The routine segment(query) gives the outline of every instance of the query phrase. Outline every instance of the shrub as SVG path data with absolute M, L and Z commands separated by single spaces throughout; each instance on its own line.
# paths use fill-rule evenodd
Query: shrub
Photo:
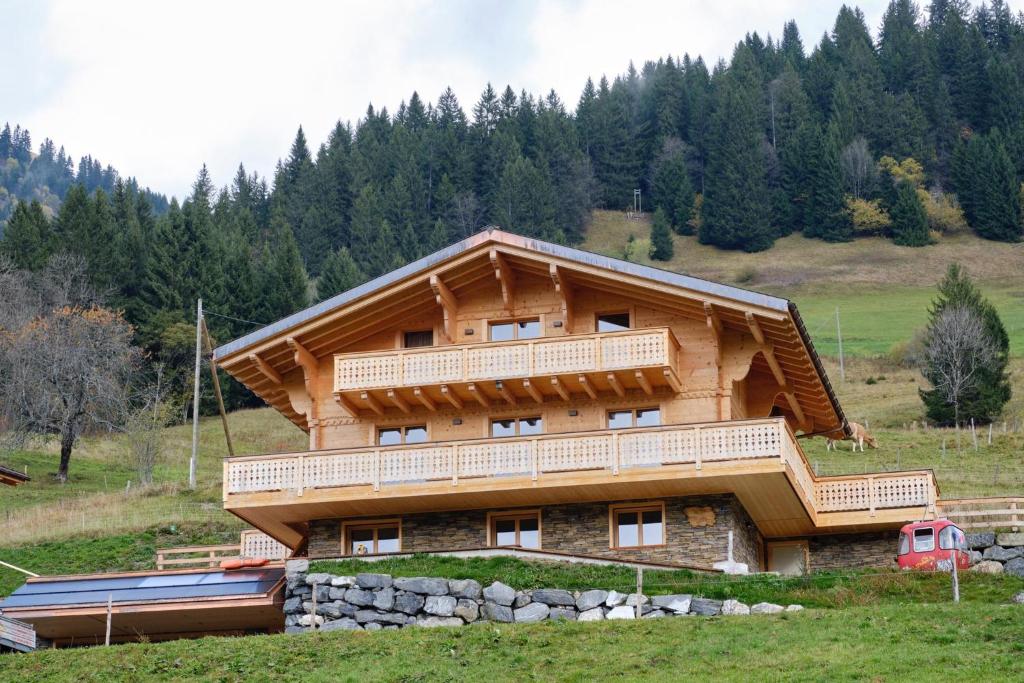
M 864 236 L 885 234 L 892 224 L 890 216 L 881 205 L 880 200 L 868 200 L 847 196 L 846 205 L 851 215 L 855 234 Z
M 959 204 L 954 196 L 936 191 L 929 192 L 923 189 L 918 189 L 917 193 L 924 207 L 930 230 L 942 234 L 954 234 L 968 231 L 969 227 Z

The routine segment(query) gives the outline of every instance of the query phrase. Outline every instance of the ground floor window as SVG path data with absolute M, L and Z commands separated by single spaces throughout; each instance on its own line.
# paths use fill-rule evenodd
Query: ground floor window
M 663 502 L 639 505 L 613 505 L 610 509 L 611 547 L 619 549 L 652 546 L 660 546 L 665 544 L 665 507 Z
M 397 552 L 401 551 L 401 535 L 400 520 L 379 520 L 361 523 L 343 524 L 343 547 L 347 555 L 362 555 Z
M 489 545 L 496 547 L 509 546 L 536 549 L 541 548 L 541 526 L 539 509 L 522 511 L 493 513 L 488 514 L 488 531 Z
M 767 570 L 786 575 L 801 575 L 807 573 L 809 568 L 809 556 L 808 541 L 783 541 L 767 543 Z

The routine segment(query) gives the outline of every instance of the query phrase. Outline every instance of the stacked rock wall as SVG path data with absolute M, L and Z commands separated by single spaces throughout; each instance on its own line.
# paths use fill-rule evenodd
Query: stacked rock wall
M 971 550 L 972 571 L 987 573 L 1005 573 L 1024 578 L 1024 533 L 990 533 L 967 533 L 967 543 Z

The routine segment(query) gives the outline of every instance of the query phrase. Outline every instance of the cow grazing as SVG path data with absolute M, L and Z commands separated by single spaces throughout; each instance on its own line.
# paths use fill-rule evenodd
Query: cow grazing
M 855 422 L 849 422 L 852 435 L 843 439 L 852 441 L 852 451 L 856 451 L 859 446 L 861 452 L 864 452 L 864 447 L 865 441 L 873 450 L 878 448 L 877 440 L 869 433 L 863 425 Z M 827 439 L 826 450 L 838 450 L 838 445 L 840 440 Z

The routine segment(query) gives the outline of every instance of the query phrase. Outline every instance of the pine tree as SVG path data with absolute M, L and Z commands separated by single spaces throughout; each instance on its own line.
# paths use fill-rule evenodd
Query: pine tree
M 654 164 L 651 187 L 654 208 L 661 208 L 672 226 L 679 234 L 687 234 L 692 231 L 688 223 L 692 215 L 694 200 L 694 193 L 687 167 L 683 143 L 677 139 L 669 139 L 664 142 L 662 153 Z
M 30 203 L 18 202 L 3 232 L 3 237 L 0 241 L 0 253 L 7 257 L 19 269 L 37 270 L 43 267 L 49 258 L 53 247 L 50 225 L 39 202 L 34 200 Z
M 658 208 L 653 215 L 650 243 L 650 258 L 661 261 L 666 261 L 671 260 L 674 252 L 669 220 L 663 208 Z
M 359 268 L 347 249 L 343 247 L 330 254 L 324 261 L 320 275 L 317 281 L 317 300 L 322 301 L 342 292 L 346 291 L 366 281 L 366 277 Z
M 804 234 L 808 237 L 817 237 L 830 242 L 849 241 L 852 237 L 852 224 L 845 206 L 842 175 L 839 165 L 839 151 L 835 131 L 824 132 L 819 130 L 813 136 L 813 145 L 809 160 L 811 165 L 808 171 L 808 186 L 806 211 L 804 221 Z
M 925 337 L 927 344 L 930 331 L 942 312 L 948 308 L 964 307 L 973 311 L 980 317 L 986 334 L 996 348 L 995 360 L 990 366 L 979 368 L 975 387 L 959 402 L 959 418 L 962 423 L 973 420 L 984 424 L 996 419 L 1012 396 L 1007 369 L 1009 358 L 1009 338 L 995 307 L 982 295 L 968 275 L 959 265 L 954 263 L 950 265 L 944 279 L 938 284 L 938 295 L 929 309 L 930 322 Z M 919 391 L 930 420 L 946 425 L 954 423 L 954 406 L 948 403 L 937 389 Z M 934 385 L 938 379 L 931 375 L 933 369 L 925 368 L 922 373 Z
M 901 246 L 924 246 L 932 243 L 929 235 L 927 217 L 922 203 L 913 184 L 904 180 L 898 184 L 896 192 L 896 200 L 890 211 L 892 222 L 891 232 L 894 243 Z
M 998 129 L 994 129 L 986 138 L 987 151 L 986 156 L 987 165 L 974 170 L 974 174 L 980 174 L 974 187 L 973 211 L 976 222 L 972 225 L 979 236 L 989 239 L 1012 242 L 1020 240 L 1024 234 L 1024 227 L 1021 222 L 1020 187 L 1015 168 L 1009 157 Z

